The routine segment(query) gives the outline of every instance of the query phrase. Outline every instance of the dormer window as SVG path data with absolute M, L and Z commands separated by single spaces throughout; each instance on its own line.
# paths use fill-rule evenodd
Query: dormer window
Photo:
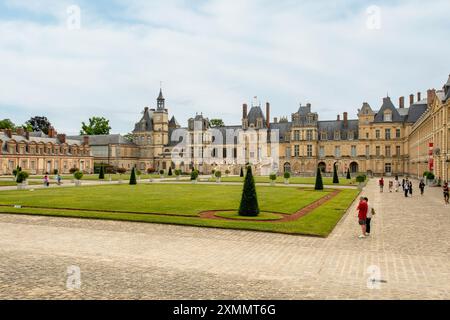
M 392 113 L 387 111 L 387 112 L 384 113 L 384 121 L 387 122 L 392 122 Z
M 340 140 L 340 131 L 335 131 L 334 134 L 334 140 Z

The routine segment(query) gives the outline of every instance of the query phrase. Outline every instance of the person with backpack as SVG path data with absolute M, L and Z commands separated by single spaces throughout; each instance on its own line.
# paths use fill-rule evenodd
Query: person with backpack
M 361 197 L 360 200 L 359 204 L 357 208 L 358 214 L 358 224 L 360 225 L 362 233 L 359 236 L 360 239 L 365 238 L 366 232 L 366 222 L 368 207 L 368 205 L 364 197 Z
M 384 188 L 384 180 L 382 176 L 381 179 L 379 181 L 380 193 L 382 193 Z
M 449 204 L 449 189 L 448 182 L 445 182 L 443 186 L 443 192 L 445 204 Z
M 407 178 L 404 182 L 403 187 L 405 197 L 408 197 L 409 189 L 408 191 L 409 187 L 409 181 Z

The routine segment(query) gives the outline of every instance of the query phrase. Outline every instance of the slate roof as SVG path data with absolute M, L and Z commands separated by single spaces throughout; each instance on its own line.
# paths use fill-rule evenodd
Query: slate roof
M 427 99 L 424 99 L 410 106 L 406 122 L 411 123 L 415 123 L 420 117 L 427 109 L 428 105 L 427 104 Z
M 319 140 L 321 140 L 321 132 L 327 132 L 327 140 L 334 140 L 334 133 L 339 130 L 340 134 L 340 140 L 347 140 L 349 131 L 353 131 L 353 140 L 358 139 L 358 126 L 359 120 L 348 120 L 347 128 L 344 127 L 344 121 L 342 120 L 339 121 L 335 120 L 329 121 L 318 121 Z
M 444 91 L 445 95 L 443 100 L 444 102 L 448 100 L 449 98 L 450 100 L 450 74 L 447 82 L 444 86 Z
M 390 122 L 403 122 L 405 119 L 405 115 L 401 116 L 398 110 L 399 109 L 396 109 L 391 100 L 390 97 L 387 97 L 383 98 L 383 103 L 380 109 L 377 113 L 374 118 L 374 123 L 384 122 L 384 112 L 389 109 L 392 113 L 392 121 Z
M 126 139 L 126 138 L 119 134 L 111 134 L 109 135 L 90 135 L 89 138 L 89 145 L 92 146 L 99 146 L 111 144 L 125 144 L 134 145 L 134 143 Z M 84 136 L 71 136 L 67 138 L 73 139 L 82 140 Z
M 262 118 L 263 124 L 265 127 L 265 118 L 260 106 L 252 106 L 248 114 L 247 119 L 248 117 L 248 123 L 250 124 L 254 124 L 256 127 L 257 120 L 258 118 Z
M 284 142 L 286 138 L 289 134 L 289 131 L 291 127 L 291 122 L 281 122 L 276 123 L 270 123 L 270 130 L 275 129 L 279 130 L 279 142 Z
M 142 117 L 140 121 L 135 124 L 135 127 L 134 132 L 141 132 L 152 131 L 153 129 L 153 121 L 152 119 L 153 115 L 153 111 L 149 110 L 149 109 L 147 106 L 144 110 L 143 116 Z
M 61 144 L 57 138 L 50 138 L 43 133 L 35 133 L 35 136 L 31 136 L 31 133 L 28 141 L 24 136 L 20 135 L 12 134 L 10 139 L 4 132 L 0 132 L 0 139 L 2 143 L 0 147 L 5 155 L 8 153 L 7 146 L 7 142 L 11 140 L 18 142 L 24 142 L 28 143 L 33 142 L 38 143 L 42 143 L 46 144 L 50 142 L 51 143 L 57 145 Z M 76 139 L 66 139 L 66 144 L 71 145 L 82 145 L 81 141 Z
M 178 126 L 179 126 L 179 124 L 174 116 L 172 116 L 172 117 L 169 121 L 169 125 Z

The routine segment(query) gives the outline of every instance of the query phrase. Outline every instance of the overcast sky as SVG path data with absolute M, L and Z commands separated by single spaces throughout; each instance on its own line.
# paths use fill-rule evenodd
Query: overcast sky
M 251 103 L 254 95 L 263 103 L 271 102 L 271 117 L 289 116 L 297 110 L 299 104 L 311 103 L 320 120 L 335 119 L 336 114 L 347 111 L 352 119 L 365 100 L 375 109 L 379 108 L 383 97 L 388 93 L 396 104 L 399 96 L 442 87 L 450 72 L 450 0 L 391 1 L 235 0 L 185 0 L 163 1 L 143 0 L 59 1 L 0 0 L 0 118 L 10 118 L 19 125 L 34 115 L 46 115 L 59 132 L 78 133 L 81 122 L 92 116 L 103 116 L 111 120 L 112 133 L 126 133 L 132 130 L 145 106 L 155 107 L 161 80 L 169 112 L 183 125 L 198 111 L 211 118 L 222 118 L 226 124 L 240 124 L 242 102 Z

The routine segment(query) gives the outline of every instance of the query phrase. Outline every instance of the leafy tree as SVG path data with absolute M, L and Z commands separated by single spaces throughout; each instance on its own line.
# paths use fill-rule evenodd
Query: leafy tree
M 22 183 L 26 181 L 29 176 L 29 174 L 28 173 L 24 171 L 21 171 L 17 173 L 16 182 L 18 183 Z
M 132 133 L 128 133 L 123 136 L 124 138 L 125 139 L 131 142 L 135 141 L 134 140 L 134 135 Z
M 346 179 L 351 179 L 350 171 L 348 167 L 347 172 Z
M 100 167 L 99 179 L 101 180 L 105 179 L 105 172 L 103 164 L 101 164 Z
M 134 166 L 132 169 L 130 178 L 129 183 L 131 185 L 136 185 L 137 183 L 136 178 L 136 174 Z
M 2 119 L 4 120 L 0 120 L 0 129 L 14 129 L 16 127 L 14 123 L 9 119 Z
M 315 185 L 315 190 L 323 190 L 323 182 L 321 173 L 321 169 L 318 167 L 317 169 Z
M 18 174 L 18 173 L 22 171 L 22 168 L 19 166 L 17 166 L 16 169 L 13 170 L 13 174 L 16 178 Z
M 49 129 L 51 126 L 51 124 L 47 118 L 42 116 L 36 116 L 29 119 L 25 124 L 25 125 L 30 127 L 34 132 L 42 131 L 43 133 L 48 134 Z
M 73 174 L 78 171 L 79 171 L 79 169 L 75 167 L 71 168 L 70 167 L 69 171 L 72 175 Z
M 121 174 L 119 175 L 126 173 L 127 170 L 126 169 L 122 167 L 118 167 L 116 171 L 117 171 L 117 173 Z
M 248 166 L 247 171 L 244 182 L 243 190 L 239 210 L 239 215 L 244 216 L 257 216 L 260 212 L 258 204 L 255 183 L 254 178 L 252 172 L 251 166 Z
M 173 174 L 172 175 L 172 171 L 171 167 L 169 167 L 168 174 L 168 176 L 172 176 Z
M 80 135 L 106 135 L 110 133 L 111 128 L 109 124 L 109 120 L 103 117 L 91 117 L 93 118 L 89 118 L 89 125 L 82 121 L 82 126 L 81 128 Z
M 333 167 L 333 184 L 339 184 L 339 179 L 338 177 L 336 164 L 334 164 Z
M 240 177 L 244 177 L 243 169 L 241 166 L 240 173 Z
M 225 125 L 222 119 L 211 119 L 210 122 L 210 126 L 213 127 L 223 127 Z

